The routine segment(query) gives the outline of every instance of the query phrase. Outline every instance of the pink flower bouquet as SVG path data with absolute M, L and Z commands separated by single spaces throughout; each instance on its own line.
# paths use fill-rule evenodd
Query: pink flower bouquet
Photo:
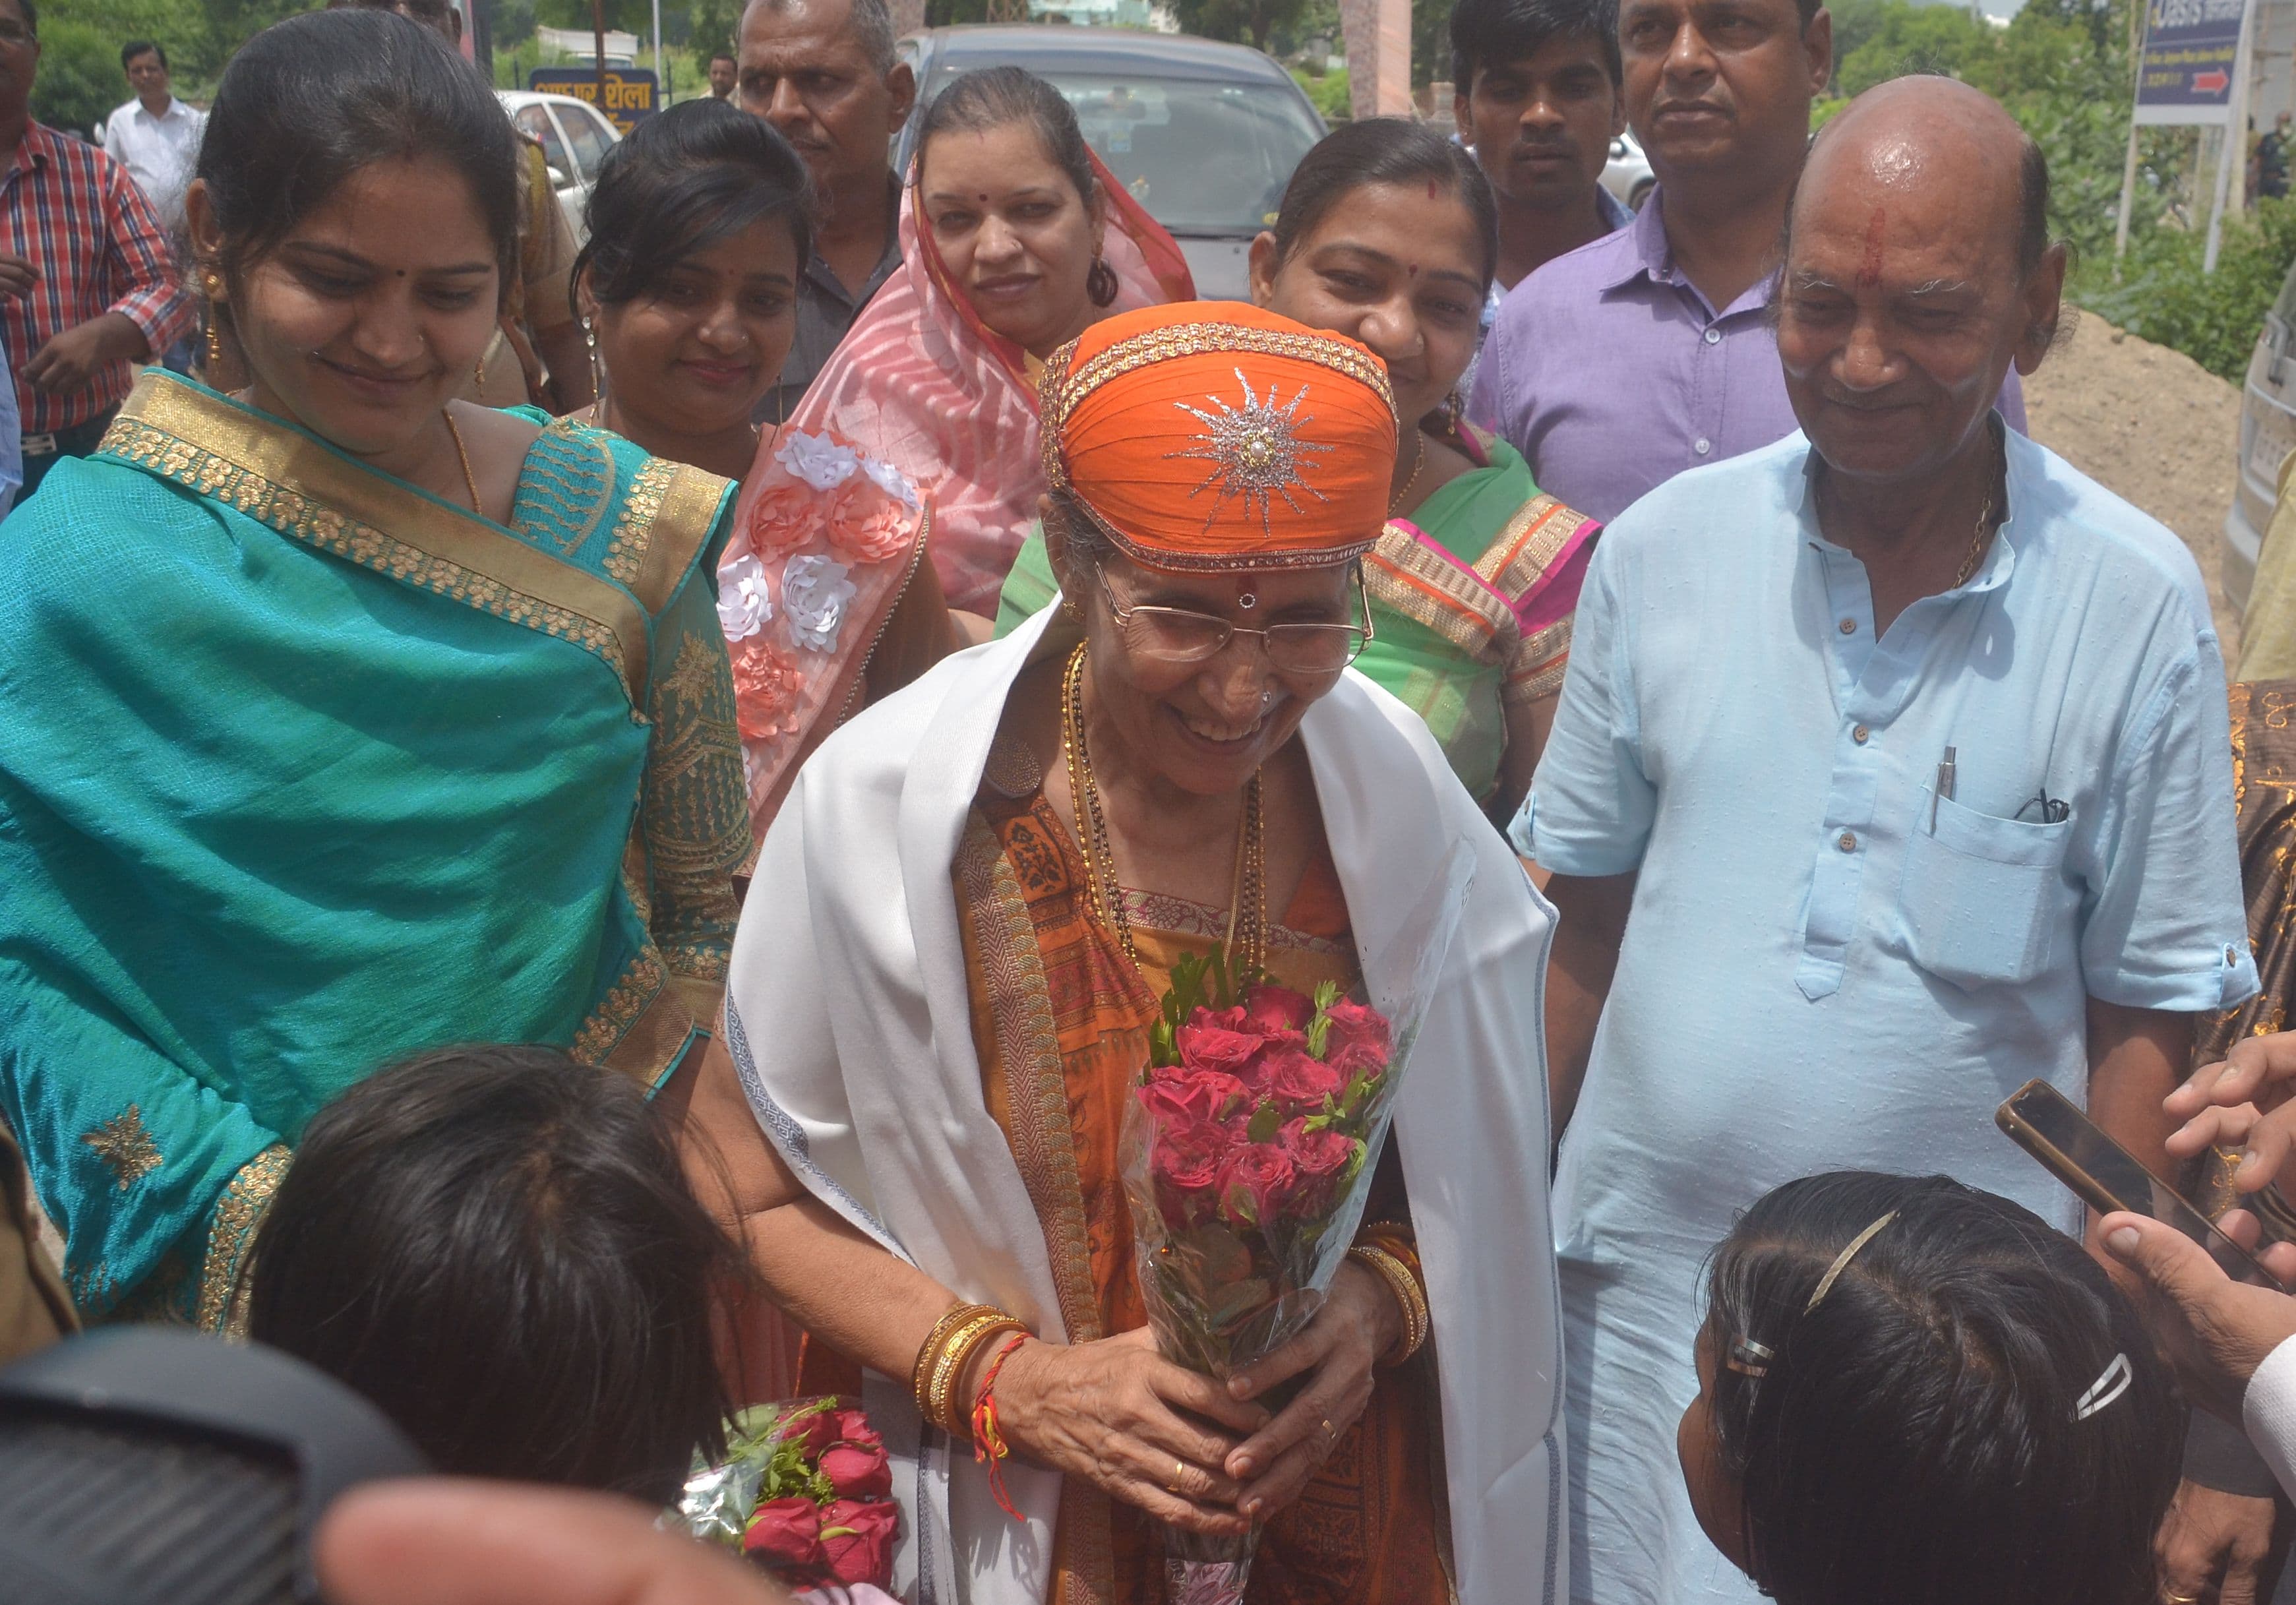
M 1464 907 L 1473 860 L 1462 846 L 1415 902 L 1365 972 L 1386 983 L 1380 1006 L 1346 997 L 1331 983 L 1307 995 L 1252 974 L 1231 979 L 1219 957 L 1177 963 L 1151 1036 L 1149 1061 L 1127 1114 L 1120 1156 L 1137 1246 L 1137 1267 L 1149 1322 L 1165 1355 L 1189 1369 L 1223 1379 L 1254 1363 L 1303 1330 L 1318 1310 L 1359 1225 L 1409 1053 Z M 1252 1542 L 1208 1542 L 1174 1530 L 1168 1533 L 1168 1591 L 1175 1601 L 1211 1605 L 1241 1598 Z
M 900 1512 L 891 1495 L 891 1467 L 881 1437 L 860 1411 L 838 1397 L 821 1397 L 754 1406 L 738 1414 L 729 1427 L 726 1462 L 696 1471 L 671 1519 L 697 1537 L 737 1550 L 800 1591 L 836 1587 L 890 1590 Z

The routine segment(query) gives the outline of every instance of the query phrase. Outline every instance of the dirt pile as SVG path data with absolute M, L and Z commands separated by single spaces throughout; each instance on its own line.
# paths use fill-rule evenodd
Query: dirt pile
M 2221 532 L 2235 488 L 2241 391 L 2178 352 L 2125 333 L 2100 318 L 2079 313 L 2072 334 L 2024 384 L 2031 435 L 2102 484 L 2174 529 L 2191 548 L 2207 580 L 2227 660 L 2236 661 L 2239 649 L 2238 618 L 2224 601 L 2219 579 Z

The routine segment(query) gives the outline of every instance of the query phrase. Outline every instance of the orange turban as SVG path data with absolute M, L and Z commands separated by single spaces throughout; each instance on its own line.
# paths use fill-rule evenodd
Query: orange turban
M 1042 447 L 1048 483 L 1070 494 L 1130 558 L 1162 569 L 1301 567 L 1351 561 L 1374 546 L 1385 520 L 1397 451 L 1397 419 L 1384 365 L 1362 345 L 1242 303 L 1186 302 L 1141 308 L 1099 322 L 1049 360 L 1041 384 Z

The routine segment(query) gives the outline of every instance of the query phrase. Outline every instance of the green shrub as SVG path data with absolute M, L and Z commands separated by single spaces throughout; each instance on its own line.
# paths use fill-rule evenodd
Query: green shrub
M 119 40 L 94 25 L 70 18 L 44 19 L 40 39 L 42 52 L 30 103 L 31 114 L 44 124 L 85 135 L 130 95 L 118 61 Z
M 2242 381 L 2256 337 L 2296 254 L 2296 200 L 2266 200 L 2248 219 L 2226 217 L 2216 273 L 2202 274 L 2205 230 L 2158 227 L 2135 238 L 2117 273 L 2108 253 L 2081 266 L 2070 295 L 2078 304 L 2141 338 L 2181 350 L 2210 371 L 2235 384 Z

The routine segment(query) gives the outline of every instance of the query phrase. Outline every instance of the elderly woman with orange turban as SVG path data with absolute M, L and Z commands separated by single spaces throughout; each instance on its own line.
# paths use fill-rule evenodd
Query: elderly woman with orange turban
M 1348 667 L 1370 633 L 1359 564 L 1384 521 L 1397 429 L 1385 370 L 1362 346 L 1241 304 L 1190 303 L 1111 317 L 1051 359 L 1044 384 L 1047 529 L 1062 599 L 1006 639 L 958 655 L 836 733 L 803 769 L 765 840 L 733 958 L 724 1034 L 690 1087 L 695 1175 L 738 1223 L 765 1288 L 809 1333 L 806 1388 L 858 1389 L 891 1449 L 903 1517 L 896 1577 L 906 1600 L 994 1605 L 1168 1600 L 1159 1522 L 1211 1535 L 1263 1529 L 1246 1599 L 1265 1601 L 1550 1601 L 1563 1577 L 1559 1354 L 1546 1201 L 1541 990 L 1552 914 L 1414 714 Z M 1464 915 L 1418 1040 L 1367 1220 L 1412 1277 L 1433 1319 L 1423 1347 L 1400 1286 L 1350 1260 L 1306 1332 L 1252 1371 L 1220 1383 L 1162 1360 L 1145 1328 L 1116 1137 L 1171 966 L 1230 943 L 1288 985 L 1386 983 L 1399 923 L 1462 840 L 1475 864 Z M 977 1459 L 972 1410 L 990 1380 L 1007 1462 Z

